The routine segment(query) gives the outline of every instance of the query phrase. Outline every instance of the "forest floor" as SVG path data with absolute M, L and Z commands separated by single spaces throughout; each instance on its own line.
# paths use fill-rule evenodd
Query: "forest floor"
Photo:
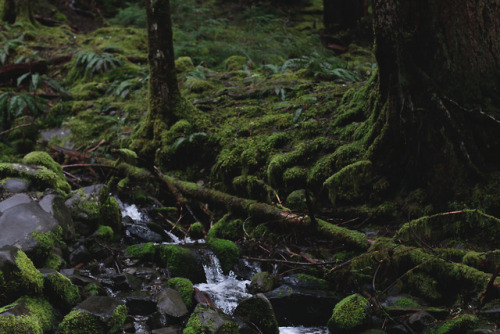
M 246 256 L 276 260 L 282 272 L 299 270 L 326 279 L 331 289 L 344 296 L 354 291 L 361 293 L 373 303 L 379 317 L 389 319 L 409 333 L 408 317 L 421 311 L 432 314 L 435 332 L 451 333 L 456 329 L 476 328 L 495 329 L 499 313 L 485 314 L 483 309 L 498 310 L 498 278 L 500 221 L 476 208 L 495 215 L 499 206 L 493 197 L 478 206 L 479 199 L 466 203 L 450 203 L 448 212 L 437 212 L 422 189 L 387 195 L 386 180 L 367 177 L 347 183 L 338 180 L 370 166 L 363 158 L 366 149 L 359 140 L 367 130 L 363 123 L 369 115 L 368 102 L 360 99 L 360 92 L 369 87 L 377 70 L 369 41 L 352 42 L 341 54 L 335 38 L 321 44 L 321 1 L 289 7 L 215 5 L 211 2 L 172 1 L 177 74 L 182 93 L 197 109 L 193 119 L 177 121 L 165 135 L 160 170 L 173 180 L 169 184 L 183 193 L 195 214 L 183 221 L 184 232 L 201 217 L 206 232 L 219 220 L 219 237 L 236 241 Z M 131 135 L 146 113 L 148 76 L 145 13 L 135 4 L 121 9 L 113 19 L 105 19 L 93 8 L 86 9 L 88 16 L 79 15 L 61 3 L 55 12 L 43 14 L 58 19 L 66 17 L 71 26 L 44 27 L 21 24 L 0 26 L 0 71 L 9 64 L 68 58 L 39 72 L 1 80 L 0 105 L 4 114 L 0 162 L 18 162 L 20 156 L 35 150 L 46 150 L 62 165 L 68 180 L 75 189 L 94 183 L 107 183 L 122 198 L 145 206 L 153 198 L 167 206 L 186 205 L 167 193 L 163 181 L 157 178 L 145 187 L 141 167 L 147 163 L 137 160 L 129 149 Z M 284 213 L 309 219 L 306 227 L 288 222 L 263 221 L 237 209 L 229 219 L 220 202 L 189 198 L 189 186 L 177 180 L 189 181 L 232 197 L 250 199 L 273 207 Z M 392 296 L 405 300 L 389 309 L 381 305 Z M 300 267 L 295 261 L 312 263 L 324 261 L 329 265 Z M 451 331 L 443 331 L 443 322 Z

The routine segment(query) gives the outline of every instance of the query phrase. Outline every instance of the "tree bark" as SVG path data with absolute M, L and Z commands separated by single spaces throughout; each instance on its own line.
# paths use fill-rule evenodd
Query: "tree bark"
M 170 4 L 169 0 L 162 0 L 152 1 L 146 0 L 147 25 L 148 37 L 148 57 L 150 66 L 148 108 L 146 119 L 140 126 L 135 134 L 132 149 L 136 150 L 140 157 L 146 159 L 151 166 L 154 162 L 154 156 L 161 143 L 161 133 L 178 120 L 185 102 L 182 98 L 178 87 L 174 55 Z
M 471 180 L 483 172 L 499 165 L 500 142 L 494 134 L 498 133 L 500 114 L 498 107 L 500 101 L 498 97 L 500 53 L 500 2 L 493 0 L 374 0 L 375 53 L 379 69 L 376 96 L 372 98 L 371 132 L 364 138 L 369 147 L 369 157 L 383 174 L 389 175 L 393 182 L 400 182 L 412 186 L 432 186 L 436 195 L 455 191 L 460 187 L 458 180 Z
M 32 24 L 36 24 L 32 10 L 32 5 L 31 0 L 4 0 L 4 6 L 3 11 L 2 20 L 11 24 L 18 22 L 26 22 Z

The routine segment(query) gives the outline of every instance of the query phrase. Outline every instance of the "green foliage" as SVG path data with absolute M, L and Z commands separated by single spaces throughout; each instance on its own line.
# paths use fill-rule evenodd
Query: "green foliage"
M 106 73 L 112 69 L 122 65 L 122 60 L 116 58 L 113 54 L 105 52 L 101 53 L 97 53 L 93 51 L 85 50 L 77 53 L 77 57 L 75 62 L 76 68 L 80 71 L 85 75 L 87 75 L 91 78 L 96 74 Z
M 11 51 L 15 51 L 15 50 L 18 46 L 26 44 L 25 39 L 25 33 L 21 33 L 18 37 L 14 38 L 7 38 L 0 40 L 2 45 L 0 48 L 0 64 L 2 65 L 6 64 L 8 58 L 11 53 Z
M 121 25 L 126 27 L 145 28 L 147 19 L 146 17 L 146 13 L 144 8 L 135 3 L 127 3 L 125 8 L 120 9 L 115 17 L 108 20 L 108 23 L 114 25 Z
M 21 92 L 4 92 L 0 94 L 0 124 L 3 129 L 8 129 L 14 120 L 24 115 L 30 115 L 36 117 L 40 116 L 46 112 L 46 104 L 45 100 L 27 93 Z

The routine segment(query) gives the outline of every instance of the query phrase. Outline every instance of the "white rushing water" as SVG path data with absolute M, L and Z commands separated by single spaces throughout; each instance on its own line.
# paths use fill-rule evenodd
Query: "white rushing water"
M 325 327 L 310 327 L 299 326 L 295 327 L 280 327 L 279 330 L 280 330 L 280 334 L 324 334 L 329 333 L 328 329 Z

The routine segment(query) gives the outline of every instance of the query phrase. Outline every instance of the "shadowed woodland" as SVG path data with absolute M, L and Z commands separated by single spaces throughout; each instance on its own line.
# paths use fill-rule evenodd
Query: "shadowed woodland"
M 262 0 L 54 1 L 0 0 L 0 333 L 279 333 L 286 326 L 319 326 L 322 333 L 497 333 L 500 317 L 500 4 L 493 0 L 353 0 Z M 201 263 L 204 254 L 215 254 L 226 277 L 249 281 L 244 299 L 230 313 L 198 284 L 209 283 Z M 138 207 L 142 220 L 126 210 Z M 313 333 L 302 327 L 295 332 Z

